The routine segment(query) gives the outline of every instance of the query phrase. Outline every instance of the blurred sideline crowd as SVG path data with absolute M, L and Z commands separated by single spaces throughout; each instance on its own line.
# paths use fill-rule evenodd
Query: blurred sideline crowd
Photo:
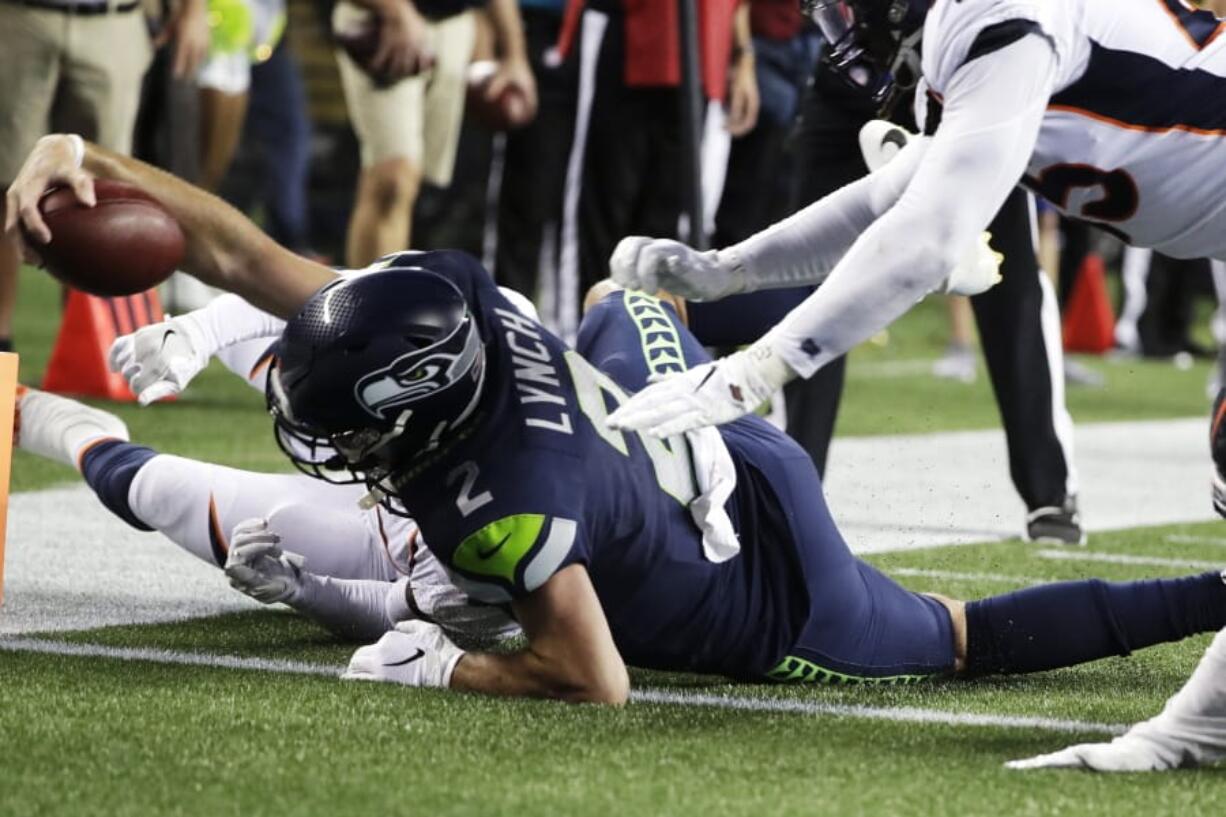
M 690 151 L 686 136 L 681 13 L 673 0 L 0 0 L 0 184 L 7 186 L 37 138 L 50 132 L 75 132 L 112 150 L 130 152 L 219 194 L 253 216 L 279 243 L 337 266 L 360 267 L 396 249 L 458 247 L 481 257 L 499 282 L 533 297 L 547 326 L 573 339 L 583 291 L 607 275 L 607 261 L 619 238 L 633 234 L 690 239 L 699 234 L 716 248 L 735 243 L 866 172 L 853 134 L 870 113 L 822 78 L 820 38 L 793 0 L 697 0 L 698 84 L 705 102 L 701 139 L 702 226 L 690 225 L 687 197 Z M 1127 353 L 1163 357 L 1212 354 L 1192 338 L 1196 300 L 1226 292 L 1226 273 L 1207 261 L 1178 261 L 1124 248 L 1108 234 L 1063 221 L 1040 203 L 1039 257 L 1066 305 L 1090 256 L 1102 257 L 1124 280 L 1113 343 Z M 691 313 L 699 337 L 715 346 L 749 342 L 808 293 L 804 291 L 759 294 L 728 309 Z M 784 421 L 823 467 L 842 382 L 842 367 L 831 367 L 838 382 L 797 383 Z M 975 332 L 967 299 L 950 298 L 950 345 L 932 373 L 966 382 L 976 378 Z M 12 238 L 0 238 L 0 348 L 10 349 L 19 260 Z M 168 294 L 171 309 L 192 308 L 205 296 L 185 277 Z M 1069 365 L 1065 376 L 1091 386 L 1099 383 L 1094 371 Z M 1226 319 L 1212 323 L 1218 343 L 1226 339 Z

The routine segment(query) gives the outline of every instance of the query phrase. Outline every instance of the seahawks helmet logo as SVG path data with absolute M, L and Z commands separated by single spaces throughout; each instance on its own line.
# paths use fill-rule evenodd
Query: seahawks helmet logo
M 401 356 L 387 366 L 363 376 L 355 385 L 355 395 L 359 404 L 371 415 L 385 421 L 395 420 L 406 406 L 456 383 L 472 368 L 480 350 L 480 342 L 475 332 L 469 332 L 460 351 L 416 350 Z

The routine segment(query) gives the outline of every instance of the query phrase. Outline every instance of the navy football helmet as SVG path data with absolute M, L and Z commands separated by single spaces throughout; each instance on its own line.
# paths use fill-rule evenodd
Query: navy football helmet
M 871 96 L 883 116 L 888 116 L 901 94 L 915 87 L 920 77 L 920 39 L 930 0 L 801 0 L 803 12 L 818 26 L 828 45 L 824 58 L 837 75 L 854 88 Z
M 300 470 L 312 476 L 340 483 L 366 482 L 375 498 L 385 501 L 395 493 L 397 476 L 416 466 L 424 455 L 448 441 L 473 413 L 480 399 L 485 371 L 485 352 L 476 322 L 460 290 L 446 278 L 420 267 L 394 267 L 332 283 L 315 294 L 287 324 L 277 345 L 267 381 L 266 397 L 279 445 Z

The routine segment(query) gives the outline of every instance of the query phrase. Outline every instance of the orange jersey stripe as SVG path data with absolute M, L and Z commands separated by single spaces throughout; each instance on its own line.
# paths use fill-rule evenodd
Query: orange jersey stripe
M 1140 132 L 1157 133 L 1164 133 L 1174 131 L 1179 131 L 1206 136 L 1221 136 L 1226 135 L 1226 129 L 1205 129 L 1183 124 L 1174 124 L 1166 126 L 1148 126 L 1132 124 L 1081 108 L 1069 105 L 1055 104 L 1049 104 L 1047 110 L 1051 112 L 1064 112 L 1086 117 L 1117 128 Z

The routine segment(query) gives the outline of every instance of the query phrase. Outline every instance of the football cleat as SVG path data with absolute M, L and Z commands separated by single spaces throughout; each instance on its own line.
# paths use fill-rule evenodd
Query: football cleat
M 129 432 L 123 421 L 114 415 L 68 398 L 19 385 L 14 422 L 16 447 L 36 455 L 77 468 L 80 456 L 87 447 L 102 439 L 129 440 Z
M 1086 537 L 1082 527 L 1075 497 L 1068 497 L 1062 505 L 1040 507 L 1028 513 L 1026 520 L 1026 539 L 1031 542 L 1070 545 L 1085 545 Z

